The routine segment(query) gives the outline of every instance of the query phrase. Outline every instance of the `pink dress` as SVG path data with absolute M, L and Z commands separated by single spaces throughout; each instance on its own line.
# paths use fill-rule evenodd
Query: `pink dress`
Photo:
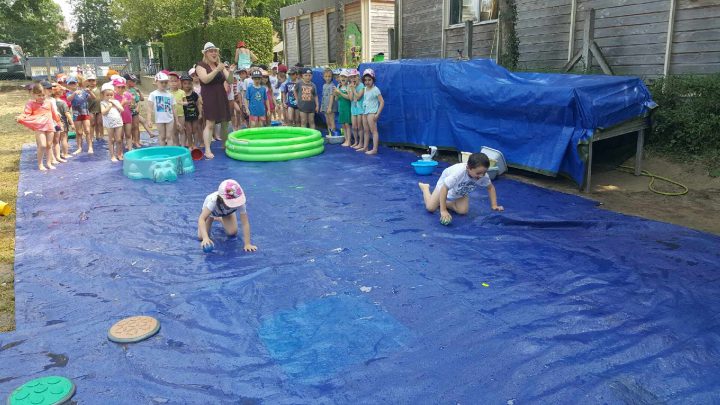
M 133 94 L 127 91 L 120 95 L 116 93 L 114 94 L 115 99 L 121 102 L 127 101 L 129 103 L 124 106 L 124 110 L 121 114 L 123 124 L 128 124 L 132 123 L 132 113 L 130 107 L 130 105 L 134 99 Z
M 275 111 L 275 107 L 273 94 L 272 90 L 268 88 L 267 91 L 267 98 L 269 102 L 270 111 L 273 112 Z
M 19 123 L 34 131 L 47 132 L 54 132 L 56 123 L 60 121 L 60 119 L 50 100 L 44 100 L 41 104 L 34 100 L 30 100 L 26 105 L 24 111 L 18 118 Z

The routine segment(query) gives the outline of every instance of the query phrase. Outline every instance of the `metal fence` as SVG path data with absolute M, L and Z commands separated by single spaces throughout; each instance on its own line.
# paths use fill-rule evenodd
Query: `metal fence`
M 94 73 L 98 78 L 107 77 L 110 70 L 115 71 L 120 74 L 131 73 L 142 75 L 146 74 L 153 75 L 163 68 L 160 60 L 148 58 L 152 54 L 143 46 L 134 46 L 129 49 L 128 54 L 130 58 L 124 56 L 105 59 L 101 57 L 66 57 L 62 56 L 44 57 L 26 57 L 12 49 L 14 45 L 0 44 L 0 80 L 36 80 L 55 79 L 61 73 L 68 75 L 80 74 L 86 75 L 90 72 Z
M 30 57 L 26 59 L 29 65 L 32 79 L 37 80 L 39 79 L 54 78 L 61 73 L 69 75 L 94 73 L 97 77 L 107 76 L 108 71 L 112 70 L 116 71 L 120 74 L 129 73 L 130 68 L 128 59 L 124 57 L 111 57 L 108 62 L 99 57 Z

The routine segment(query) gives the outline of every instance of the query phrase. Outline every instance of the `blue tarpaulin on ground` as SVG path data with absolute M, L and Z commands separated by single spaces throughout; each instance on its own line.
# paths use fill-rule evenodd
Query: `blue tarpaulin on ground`
M 629 119 L 644 115 L 654 104 L 648 91 L 640 78 L 611 76 L 528 73 L 512 73 L 487 58 L 467 61 L 439 60 L 406 60 L 364 64 L 359 67 L 361 71 L 369 67 L 375 70 L 378 85 L 388 106 L 383 112 L 378 124 L 381 141 L 417 145 L 449 147 L 464 151 L 479 151 L 483 145 L 503 151 L 509 165 L 550 175 L 567 172 L 579 185 L 583 183 L 586 159 L 578 150 L 578 146 L 589 141 L 595 129 L 610 127 Z
M 103 147 L 96 147 L 96 156 L 80 155 L 51 173 L 37 172 L 33 147 L 23 150 L 17 209 L 15 276 L 17 331 L 0 335 L 0 397 L 31 378 L 56 374 L 69 377 L 77 384 L 76 401 L 83 404 L 241 403 L 246 404 L 552 404 L 575 403 L 600 404 L 711 404 L 720 399 L 720 237 L 599 209 L 592 201 L 509 180 L 495 181 L 504 212 L 491 212 L 486 191 L 473 192 L 468 216 L 456 216 L 448 228 L 439 224 L 439 217 L 424 211 L 417 180 L 436 181 L 440 173 L 421 178 L 412 172 L 413 155 L 384 149 L 374 158 L 331 144 L 323 155 L 289 162 L 255 163 L 230 160 L 217 150 L 215 160 L 197 162 L 196 171 L 168 184 L 124 178 L 120 164 L 111 164 Z M 244 187 L 256 254 L 243 253 L 241 239 L 225 237 L 218 223 L 214 229 L 215 251 L 204 255 L 195 236 L 202 200 L 225 178 L 236 178 Z M 121 318 L 141 314 L 156 316 L 162 325 L 158 335 L 137 344 L 114 344 L 105 337 L 110 326 Z

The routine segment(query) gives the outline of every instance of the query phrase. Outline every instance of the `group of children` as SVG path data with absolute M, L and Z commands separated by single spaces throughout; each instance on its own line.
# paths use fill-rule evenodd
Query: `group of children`
M 141 91 L 135 86 L 137 79 L 134 75 L 114 76 L 99 89 L 95 75 L 89 75 L 84 78 L 80 75 L 74 76 L 58 75 L 56 82 L 42 81 L 28 87 L 31 97 L 17 121 L 36 132 L 38 168 L 42 170 L 55 169 L 57 164 L 66 162 L 69 158 L 82 152 L 87 148 L 87 153 L 94 154 L 94 141 L 102 139 L 106 128 L 108 133 L 110 156 L 112 161 L 122 160 L 124 151 L 140 147 L 140 124 L 149 132 L 147 124 L 136 108 L 138 103 L 144 99 Z M 69 150 L 68 136 L 74 132 L 77 149 L 71 154 Z
M 376 77 L 373 69 L 364 69 L 361 82 L 358 69 L 341 69 L 335 72 L 330 69 L 324 69 L 323 76 L 322 103 L 318 104 L 318 92 L 312 80 L 312 70 L 308 68 L 291 68 L 287 79 L 278 85 L 283 108 L 283 119 L 286 125 L 315 128 L 315 114 L 320 113 L 324 115 L 328 130 L 328 135 L 337 135 L 336 119 L 342 127 L 345 140 L 342 145 L 372 155 L 378 152 L 379 136 L 377 126 L 377 122 L 384 107 L 384 101 L 380 91 L 375 85 Z M 369 147 L 372 136 L 372 148 Z M 300 74 L 302 80 L 297 80 Z
M 275 120 L 285 125 L 315 128 L 315 114 L 324 115 L 329 135 L 338 135 L 336 116 L 345 138 L 342 145 L 369 154 L 377 154 L 379 140 L 377 122 L 385 105 L 380 91 L 375 84 L 375 72 L 366 68 L 361 77 L 357 69 L 325 70 L 323 76 L 322 103 L 312 79 L 312 69 L 277 65 L 267 71 L 261 66 L 241 67 L 236 70 L 236 85 L 226 85 L 233 129 L 268 126 Z M 44 81 L 31 86 L 31 98 L 17 121 L 35 131 L 38 150 L 38 166 L 41 170 L 54 169 L 56 165 L 81 152 L 86 148 L 88 153 L 94 153 L 93 142 L 101 140 L 106 132 L 110 158 L 113 162 L 123 160 L 125 150 L 141 147 L 140 125 L 152 136 L 151 126 L 140 113 L 139 104 L 145 100 L 134 75 L 112 75 L 108 82 L 99 87 L 95 75 L 58 76 L 55 83 Z M 201 86 L 196 70 L 192 68 L 186 73 L 163 71 L 157 74 L 154 81 L 156 88 L 148 97 L 157 130 L 158 145 L 179 145 L 194 149 L 202 145 L 203 120 Z M 77 148 L 73 153 L 69 153 L 68 135 L 75 131 Z M 214 140 L 221 140 L 220 134 L 215 131 Z

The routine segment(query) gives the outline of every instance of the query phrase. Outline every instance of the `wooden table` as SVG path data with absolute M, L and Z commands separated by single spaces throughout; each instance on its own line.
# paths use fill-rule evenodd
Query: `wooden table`
M 628 120 L 609 128 L 597 128 L 589 144 L 586 170 L 584 184 L 579 188 L 585 192 L 590 192 L 593 154 L 593 145 L 595 142 L 620 136 L 633 132 L 637 132 L 637 140 L 634 173 L 638 177 L 641 173 L 642 157 L 644 144 L 645 130 L 651 128 L 651 118 L 650 113 L 643 116 Z

